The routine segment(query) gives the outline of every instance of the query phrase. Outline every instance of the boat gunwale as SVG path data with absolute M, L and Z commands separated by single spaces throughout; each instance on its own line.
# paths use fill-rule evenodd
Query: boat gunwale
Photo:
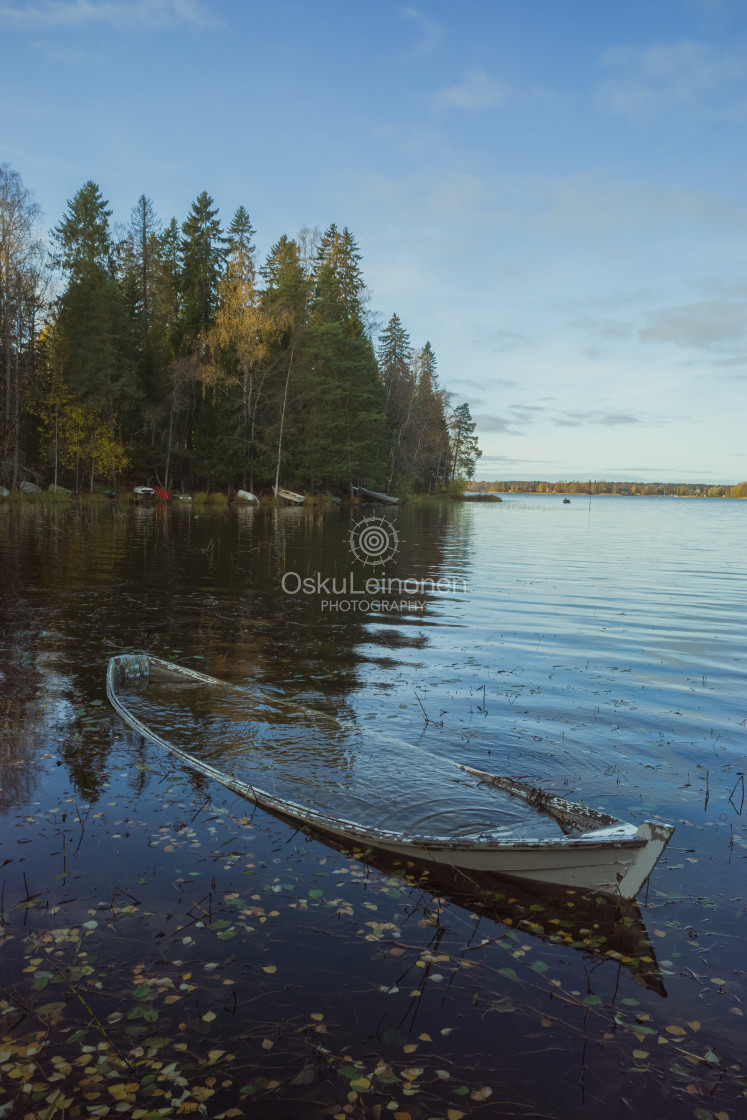
M 107 671 L 107 695 L 112 706 L 131 727 L 187 764 L 262 807 L 269 808 L 295 821 L 299 820 L 322 831 L 338 830 L 353 841 L 358 840 L 371 843 L 399 843 L 416 846 L 429 852 L 535 851 L 545 849 L 592 849 L 609 850 L 645 847 L 648 842 L 640 833 L 642 827 L 620 820 L 620 826 L 629 830 L 627 835 L 596 835 L 594 831 L 575 836 L 564 835 L 548 838 L 503 839 L 494 837 L 465 840 L 430 839 L 391 830 L 382 829 L 322 813 L 283 798 L 226 774 L 165 740 L 131 713 L 116 695 L 115 675 L 127 659 L 145 660 L 170 672 L 188 677 L 204 683 L 251 694 L 251 690 L 241 685 L 223 681 L 185 666 L 180 666 L 150 654 L 120 654 L 110 658 Z M 479 776 L 484 773 L 454 762 L 456 767 Z M 595 815 L 595 810 L 583 805 L 584 809 Z M 282 705 L 292 702 L 273 698 Z M 327 713 L 319 712 L 324 718 L 333 719 Z M 672 828 L 662 823 L 655 827 Z M 595 830 L 604 834 L 606 828 Z

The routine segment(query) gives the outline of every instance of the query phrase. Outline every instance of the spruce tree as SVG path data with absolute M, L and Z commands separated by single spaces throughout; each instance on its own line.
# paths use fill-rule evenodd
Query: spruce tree
M 67 274 L 67 287 L 58 300 L 52 336 L 55 360 L 59 362 L 64 379 L 73 392 L 86 399 L 88 405 L 104 411 L 112 424 L 116 412 L 123 403 L 136 397 L 138 392 L 129 358 L 130 334 L 121 288 L 114 273 L 114 252 L 109 225 L 110 210 L 97 185 L 89 180 L 68 203 L 68 211 L 52 234 L 56 246 L 54 262 Z
M 181 348 L 189 350 L 199 337 L 213 325 L 218 299 L 218 284 L 223 272 L 227 253 L 226 243 L 212 198 L 204 190 L 194 202 L 189 215 L 182 226 L 181 259 L 181 290 L 182 296 L 181 317 Z
M 314 293 L 312 307 L 312 318 L 315 323 L 322 324 L 337 323 L 343 325 L 348 334 L 363 334 L 363 307 L 365 286 L 360 265 L 361 255 L 357 243 L 347 227 L 341 233 L 333 223 L 322 236 L 314 265 Z

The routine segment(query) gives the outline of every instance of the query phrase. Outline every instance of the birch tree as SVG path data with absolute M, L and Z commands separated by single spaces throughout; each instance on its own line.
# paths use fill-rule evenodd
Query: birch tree
M 44 269 L 44 247 L 35 233 L 40 211 L 18 174 L 5 163 L 0 168 L 0 368 L 2 372 L 2 447 L 5 474 L 13 486 L 17 485 L 20 465 L 21 422 L 27 401 L 26 384 L 33 369 L 35 344 L 45 284 Z

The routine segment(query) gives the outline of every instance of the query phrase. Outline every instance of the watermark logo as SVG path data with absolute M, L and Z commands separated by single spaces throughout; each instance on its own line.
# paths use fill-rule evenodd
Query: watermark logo
M 395 526 L 385 517 L 371 516 L 358 521 L 349 532 L 348 543 L 353 557 L 361 566 L 383 570 L 367 577 L 354 571 L 325 575 L 318 571 L 304 575 L 294 571 L 285 571 L 281 581 L 283 593 L 293 596 L 319 597 L 321 611 L 332 613 L 405 613 L 424 612 L 428 605 L 428 597 L 461 594 L 468 590 L 463 578 L 412 578 L 384 575 L 383 569 L 398 553 L 401 542 Z
M 351 530 L 349 536 L 350 549 L 353 555 L 361 564 L 374 567 L 383 566 L 394 558 L 399 548 L 399 539 L 395 526 L 384 517 L 367 517 L 357 523 Z

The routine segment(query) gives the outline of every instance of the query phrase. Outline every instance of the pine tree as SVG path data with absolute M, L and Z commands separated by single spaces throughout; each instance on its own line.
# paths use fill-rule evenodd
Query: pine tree
M 479 448 L 477 438 L 474 434 L 476 425 L 471 416 L 469 405 L 465 402 L 457 407 L 454 411 L 449 424 L 451 445 L 450 450 L 450 476 L 451 480 L 463 477 L 469 479 L 473 478 L 477 461 L 483 453 Z

